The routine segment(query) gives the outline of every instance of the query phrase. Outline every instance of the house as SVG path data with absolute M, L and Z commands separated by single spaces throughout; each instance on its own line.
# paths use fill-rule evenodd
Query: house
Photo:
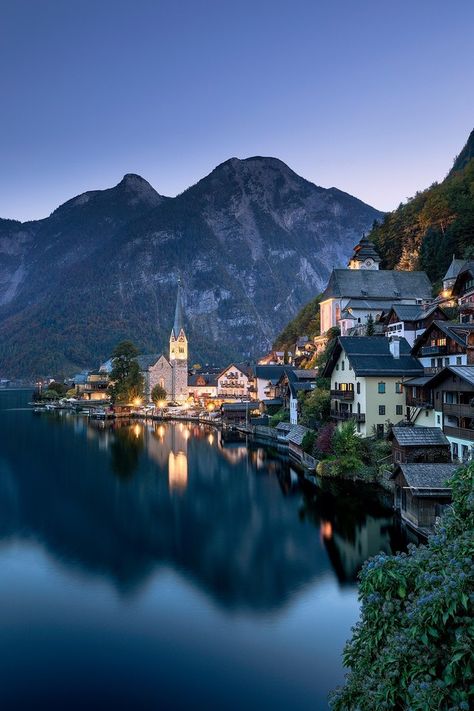
M 303 396 L 313 391 L 316 387 L 317 369 L 295 369 L 287 369 L 281 375 L 276 387 L 276 391 L 283 400 L 284 407 L 290 411 L 290 422 L 295 425 L 298 424 L 298 417 L 300 413 L 301 401 Z
M 331 418 L 339 423 L 350 419 L 354 420 L 358 432 L 363 436 L 371 436 L 374 432 L 382 435 L 389 424 L 404 419 L 405 403 L 404 384 L 406 380 L 423 374 L 423 369 L 419 362 L 411 354 L 410 346 L 404 338 L 400 340 L 375 337 L 339 337 L 321 375 L 331 379 Z
M 385 334 L 388 337 L 397 336 L 406 339 L 412 347 L 417 339 L 427 328 L 435 320 L 444 321 L 448 320 L 447 316 L 441 308 L 438 303 L 429 305 L 418 305 L 394 304 L 387 313 L 383 313 L 380 319 L 384 326 Z
M 393 462 L 397 463 L 447 463 L 451 462 L 451 451 L 450 442 L 439 427 L 392 426 L 388 438 L 392 445 Z
M 333 269 L 328 284 L 322 295 L 320 305 L 320 322 L 321 336 L 331 328 L 340 327 L 342 336 L 355 326 L 366 324 L 370 315 L 375 321 L 395 303 L 414 305 L 420 305 L 431 300 L 431 284 L 425 272 L 412 272 L 385 270 L 378 269 L 380 260 L 372 245 L 367 246 L 368 238 L 363 238 L 355 248 L 348 269 Z
M 94 401 L 107 400 L 109 399 L 109 395 L 107 391 L 110 383 L 108 375 L 99 369 L 98 371 L 90 371 L 86 373 L 75 376 L 74 381 L 74 385 L 77 397 L 85 400 Z
M 311 430 L 301 425 L 297 425 L 292 427 L 287 436 L 286 439 L 288 443 L 289 451 L 289 456 L 299 463 L 303 462 L 305 455 L 302 444 L 306 434 L 311 431 Z
M 456 298 L 460 314 L 460 321 L 465 324 L 474 323 L 474 261 L 467 261 L 463 266 L 459 272 L 452 287 L 452 296 Z
M 248 364 L 240 364 L 232 363 L 219 373 L 217 377 L 217 396 L 221 398 L 249 398 L 253 390 L 254 383 L 253 368 Z
M 217 374 L 213 373 L 197 373 L 188 376 L 188 395 L 196 400 L 215 398 L 217 397 Z
M 259 401 L 273 399 L 280 396 L 278 389 L 278 384 L 282 375 L 286 372 L 289 372 L 294 369 L 293 366 L 287 365 L 257 365 L 255 368 L 255 375 L 256 397 Z
M 451 296 L 453 287 L 457 277 L 460 272 L 463 268 L 466 263 L 467 259 L 456 259 L 455 255 L 453 255 L 453 258 L 449 267 L 442 281 L 443 287 L 442 297 L 447 297 Z
M 221 416 L 223 425 L 232 426 L 246 424 L 250 424 L 251 417 L 255 416 L 259 417 L 258 405 L 254 402 L 237 402 L 233 403 L 223 403 L 221 406 Z
M 432 531 L 437 518 L 441 515 L 444 509 L 451 501 L 451 490 L 446 484 L 457 468 L 458 464 L 438 463 L 400 463 L 391 476 L 395 484 L 395 509 L 400 513 L 402 520 L 417 531 L 425 533 Z
M 291 364 L 293 359 L 293 355 L 290 351 L 272 350 L 264 356 L 258 360 L 258 365 L 267 365 L 272 364 L 281 365 L 285 364 L 285 360 L 287 360 L 288 364 Z
M 441 428 L 451 444 L 453 460 L 467 461 L 473 458 L 474 440 L 474 365 L 466 366 L 449 366 L 432 376 L 425 387 L 431 390 L 435 424 Z
M 466 365 L 474 362 L 474 324 L 464 324 L 435 320 L 417 339 L 414 343 L 412 353 L 422 364 L 427 374 L 432 374 L 449 365 Z

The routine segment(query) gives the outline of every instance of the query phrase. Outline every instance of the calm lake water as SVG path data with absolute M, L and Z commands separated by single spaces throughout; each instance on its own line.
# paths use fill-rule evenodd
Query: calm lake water
M 247 447 L 241 442 L 224 442 L 217 431 L 191 424 L 134 424 L 114 428 L 90 424 L 86 418 L 59 414 L 36 414 L 25 408 L 31 393 L 0 390 L 0 708 L 179 709 L 327 709 L 327 693 L 344 679 L 340 653 L 358 616 L 356 576 L 364 559 L 382 550 L 388 552 L 404 547 L 389 506 L 371 492 L 348 486 L 317 490 L 301 484 L 287 463 L 261 448 Z

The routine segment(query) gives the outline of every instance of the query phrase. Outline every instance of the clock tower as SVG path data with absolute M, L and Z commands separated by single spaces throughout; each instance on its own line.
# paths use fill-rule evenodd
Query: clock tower
M 350 259 L 348 264 L 348 268 L 353 269 L 378 270 L 381 259 L 376 251 L 374 246 L 367 236 L 363 235 L 359 243 L 354 248 L 353 254 Z

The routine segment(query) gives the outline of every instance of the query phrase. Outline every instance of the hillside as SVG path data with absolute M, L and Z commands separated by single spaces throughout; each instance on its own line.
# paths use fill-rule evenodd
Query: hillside
M 181 277 L 191 357 L 200 362 L 252 357 L 268 349 L 276 334 L 325 283 L 333 266 L 345 263 L 355 243 L 381 213 L 336 188 L 324 189 L 304 180 L 278 159 L 256 157 L 243 160 L 231 158 L 176 198 L 161 197 L 141 176 L 127 174 L 115 188 L 81 194 L 58 208 L 46 219 L 25 223 L 0 219 L 0 375 L 7 376 L 73 372 L 77 368 L 91 367 L 108 357 L 117 340 L 132 338 L 144 353 L 166 349 L 172 321 L 177 279 Z
M 425 270 L 433 282 L 438 282 L 447 270 L 453 254 L 461 258 L 474 249 L 474 133 L 473 131 L 445 180 L 417 194 L 405 204 L 401 205 L 395 211 L 386 214 L 383 220 L 375 225 L 369 235 L 376 245 L 383 259 L 382 268 L 393 269 Z

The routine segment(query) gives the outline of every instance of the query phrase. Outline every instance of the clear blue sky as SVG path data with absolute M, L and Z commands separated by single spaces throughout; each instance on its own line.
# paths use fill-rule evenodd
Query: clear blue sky
M 299 174 L 324 187 L 336 186 L 381 209 L 390 209 L 415 192 L 444 177 L 474 125 L 474 4 L 469 0 L 377 0 L 115 0 L 0 0 L 0 216 L 21 219 L 45 217 L 60 203 L 85 190 L 113 186 L 127 171 L 141 174 L 162 194 L 175 195 L 211 171 L 214 166 L 232 156 L 271 155 L 282 159 Z

